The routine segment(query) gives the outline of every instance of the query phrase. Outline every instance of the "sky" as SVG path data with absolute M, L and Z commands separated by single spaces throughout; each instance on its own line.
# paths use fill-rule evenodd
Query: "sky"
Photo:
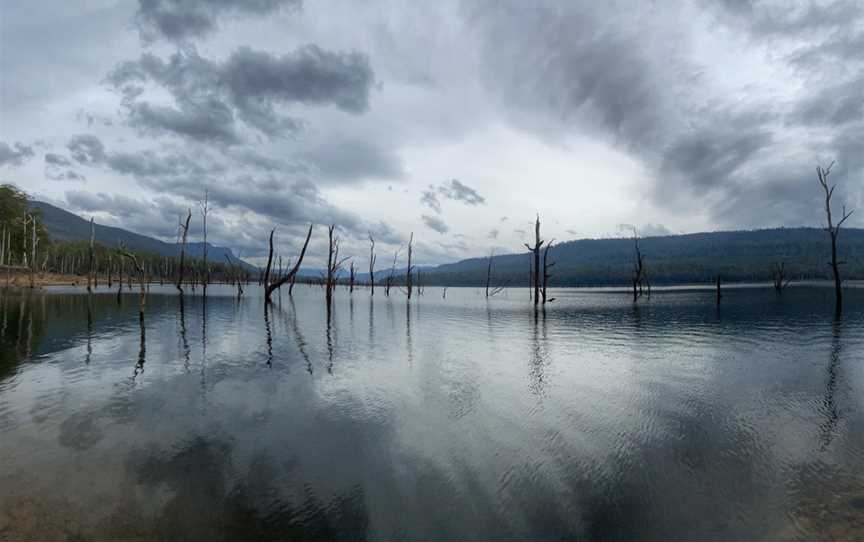
M 310 222 L 316 224 L 307 262 L 316 266 L 326 259 L 326 224 L 336 224 L 345 254 L 365 263 L 371 234 L 383 262 L 413 235 L 419 264 L 436 264 L 484 254 L 520 251 L 539 212 L 545 239 L 623 236 L 634 225 L 643 236 L 682 232 L 823 224 L 824 217 L 815 168 L 832 162 L 836 204 L 861 209 L 864 166 L 864 3 L 857 1 L 668 0 L 664 1 L 480 0 L 422 2 L 379 0 L 4 0 L 0 6 L 0 182 L 14 183 L 32 196 L 103 223 L 174 241 L 181 213 L 193 210 L 190 239 L 201 239 L 200 201 L 206 189 L 211 207 L 207 239 L 257 263 L 265 255 L 267 235 L 275 227 L 278 253 L 293 257 Z M 864 209 L 846 224 L 864 226 Z

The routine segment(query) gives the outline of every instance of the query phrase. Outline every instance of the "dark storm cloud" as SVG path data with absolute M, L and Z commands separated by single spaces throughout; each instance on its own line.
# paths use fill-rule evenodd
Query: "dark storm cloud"
M 81 134 L 72 137 L 67 144 L 67 148 L 74 160 L 83 165 L 94 166 L 104 166 L 118 173 L 132 175 L 138 178 L 158 177 L 199 176 L 222 172 L 224 168 L 212 161 L 206 168 L 186 154 L 175 153 L 165 154 L 158 154 L 150 150 L 145 150 L 133 152 L 108 152 L 100 139 L 90 134 Z
M 25 145 L 19 142 L 10 145 L 5 142 L 0 141 L 0 166 L 21 166 L 28 160 L 34 156 L 34 152 L 31 146 Z
M 192 49 L 175 53 L 166 61 L 152 54 L 142 55 L 139 60 L 121 63 L 107 75 L 106 82 L 121 94 L 132 125 L 146 131 L 171 133 L 196 140 L 238 142 L 236 117 L 252 128 L 272 137 L 299 129 L 300 122 L 281 113 L 279 109 L 287 105 L 330 106 L 351 114 L 364 113 L 368 108 L 374 75 L 367 56 L 356 52 L 346 53 L 326 51 L 315 45 L 307 45 L 287 54 L 279 56 L 242 47 L 234 51 L 226 61 L 220 63 L 205 59 Z M 154 104 L 144 99 L 149 84 L 162 88 L 172 96 L 174 104 Z
M 302 6 L 301 0 L 139 0 L 139 6 L 135 18 L 142 40 L 151 42 L 159 38 L 175 41 L 182 41 L 192 38 L 202 37 L 215 31 L 221 18 L 229 17 L 265 15 L 272 13 L 281 8 L 296 9 Z
M 443 220 L 438 217 L 424 214 L 421 218 L 424 224 L 431 229 L 441 234 L 445 234 L 449 231 L 449 227 Z
M 238 211 L 242 214 L 249 212 L 271 224 L 300 225 L 310 223 L 325 224 L 334 223 L 345 229 L 355 239 L 365 239 L 369 231 L 374 231 L 384 243 L 396 237 L 383 222 L 368 223 L 353 213 L 342 210 L 326 201 L 315 184 L 304 178 L 287 179 L 274 172 L 259 171 L 254 174 L 233 173 L 211 157 L 201 155 L 194 159 L 189 155 L 174 151 L 159 153 L 149 150 L 133 152 L 112 152 L 95 136 L 85 134 L 73 137 L 67 146 L 73 158 L 80 164 L 107 169 L 115 173 L 132 176 L 142 185 L 164 196 L 176 197 L 189 202 L 197 202 L 207 186 L 210 202 L 214 207 Z M 78 193 L 70 192 L 76 204 L 85 209 L 84 203 L 89 203 L 93 209 L 111 213 L 107 194 L 87 201 Z M 146 219 L 141 219 L 140 224 L 146 227 Z M 243 231 L 237 230 L 237 235 L 245 235 Z M 155 235 L 157 230 L 147 229 Z
M 485 198 L 478 194 L 475 190 L 456 179 L 453 179 L 439 187 L 439 193 L 448 199 L 460 201 L 468 205 L 478 205 L 485 204 Z
M 861 147 L 853 144 L 862 124 L 861 90 L 864 86 L 861 51 L 864 8 L 857 2 L 806 3 L 794 8 L 785 3 L 735 2 L 712 3 L 711 11 L 738 30 L 743 27 L 756 42 L 783 44 L 777 56 L 807 80 L 799 96 L 787 101 L 769 100 L 748 92 L 744 97 L 705 94 L 704 66 L 684 54 L 692 49 L 691 25 L 683 24 L 673 4 L 659 18 L 649 5 L 635 5 L 623 12 L 610 4 L 571 4 L 549 1 L 527 4 L 514 2 L 492 3 L 471 12 L 480 29 L 480 49 L 488 88 L 499 96 L 513 121 L 552 140 L 575 128 L 602 137 L 643 162 L 653 174 L 652 201 L 669 210 L 704 208 L 720 226 L 754 226 L 813 222 L 812 206 L 818 194 L 812 175 L 816 157 L 831 157 L 848 167 L 834 179 L 842 184 L 860 161 Z M 827 138 L 802 138 L 795 131 L 821 125 L 836 132 Z M 757 195 L 776 203 L 766 212 L 766 201 Z M 515 34 L 524 38 L 516 41 L 508 38 Z
M 146 102 L 131 104 L 129 109 L 131 125 L 140 129 L 145 132 L 150 131 L 157 133 L 164 131 L 202 141 L 219 141 L 227 143 L 237 143 L 240 139 L 235 130 L 233 110 L 219 100 L 211 99 L 198 103 L 191 103 L 179 108 L 155 105 Z

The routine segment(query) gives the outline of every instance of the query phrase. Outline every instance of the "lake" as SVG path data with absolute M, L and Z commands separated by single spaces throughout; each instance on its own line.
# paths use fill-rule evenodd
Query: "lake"
M 826 288 L 789 288 L 781 297 L 768 288 L 727 289 L 718 310 L 711 290 L 679 289 L 658 292 L 634 306 L 627 291 L 555 290 L 556 301 L 535 314 L 525 289 L 508 290 L 487 301 L 478 289 L 430 289 L 407 304 L 404 296 L 338 289 L 329 323 L 321 289 L 298 285 L 292 299 L 285 291 L 266 312 L 260 291 L 252 285 L 239 302 L 228 287 L 211 286 L 207 299 L 187 294 L 182 304 L 170 287 L 152 286 L 142 329 L 135 288 L 118 305 L 115 293 L 102 289 L 92 296 L 72 288 L 0 294 L 0 540 L 771 540 L 854 539 L 864 531 L 864 289 L 847 289 L 843 320 L 833 319 L 833 292 Z

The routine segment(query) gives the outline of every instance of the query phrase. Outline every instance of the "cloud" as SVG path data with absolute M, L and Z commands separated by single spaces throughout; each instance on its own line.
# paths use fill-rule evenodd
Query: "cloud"
M 404 174 L 402 162 L 392 148 L 386 147 L 373 140 L 342 138 L 335 137 L 327 139 L 298 154 L 300 159 L 307 162 L 318 178 L 323 181 L 342 182 L 353 182 L 364 179 L 391 179 L 400 177 Z
M 864 132 L 860 90 L 864 85 L 864 10 L 860 3 L 843 1 L 798 4 L 738 1 L 666 4 L 660 12 L 649 4 L 632 4 L 624 11 L 615 3 L 580 4 L 543 0 L 530 5 L 514 1 L 482 3 L 470 12 L 477 24 L 480 64 L 486 87 L 500 102 L 501 110 L 513 123 L 550 141 L 559 141 L 572 132 L 602 139 L 643 164 L 650 175 L 646 191 L 658 208 L 671 213 L 703 208 L 709 220 L 721 226 L 766 226 L 801 220 L 817 195 L 812 173 L 818 156 L 834 158 L 847 167 L 835 177 L 839 185 L 864 173 L 860 149 L 853 141 Z M 724 38 L 710 19 L 693 7 L 705 7 L 733 32 L 745 31 L 754 47 L 769 47 L 772 72 L 789 74 L 784 98 L 779 99 L 770 76 L 732 88 L 716 84 L 712 54 L 693 52 Z M 765 213 L 766 200 L 752 196 L 768 196 L 773 212 Z M 509 38 L 514 35 L 526 36 L 517 43 Z M 830 127 L 834 134 L 817 131 Z
M 72 137 L 67 144 L 67 148 L 74 160 L 81 164 L 99 164 L 104 162 L 106 158 L 104 144 L 97 137 L 90 134 L 80 134 Z
M 178 151 L 156 152 L 152 150 L 129 152 L 112 152 L 95 136 L 84 134 L 72 137 L 67 146 L 74 160 L 80 164 L 109 170 L 115 173 L 134 177 L 142 187 L 161 195 L 161 207 L 171 210 L 168 216 L 175 217 L 177 208 L 181 210 L 198 202 L 206 186 L 211 206 L 227 216 L 244 217 L 240 220 L 225 221 L 224 237 L 220 239 L 218 230 L 213 231 L 213 239 L 236 248 L 243 248 L 245 254 L 258 256 L 262 249 L 261 238 L 266 238 L 267 229 L 276 225 L 286 225 L 283 242 L 290 243 L 303 234 L 302 228 L 310 223 L 321 224 L 336 224 L 348 234 L 347 242 L 354 240 L 365 243 L 370 230 L 382 243 L 396 243 L 401 238 L 384 221 L 366 221 L 356 214 L 337 207 L 326 200 L 315 183 L 301 177 L 286 179 L 283 172 L 263 169 L 244 174 L 232 170 L 217 158 L 204 154 L 190 155 Z M 67 192 L 67 200 L 84 210 L 103 211 L 116 217 L 116 225 L 165 238 L 165 216 L 156 213 L 153 206 L 133 207 L 125 200 L 121 201 L 104 194 L 88 199 L 82 192 Z M 115 212 L 120 208 L 129 210 L 125 215 Z M 173 228 L 176 220 L 171 218 L 170 222 Z
M 475 190 L 456 179 L 452 179 L 449 183 L 446 183 L 439 187 L 439 193 L 448 199 L 460 201 L 468 205 L 478 205 L 485 204 L 485 198 L 479 195 Z
M 137 60 L 120 63 L 105 77 L 108 85 L 120 93 L 130 124 L 144 132 L 172 134 L 198 141 L 237 143 L 241 138 L 237 121 L 270 137 L 274 137 L 300 129 L 301 122 L 282 113 L 280 109 L 287 105 L 331 106 L 350 114 L 360 114 L 368 109 L 374 74 L 366 56 L 357 52 L 346 53 L 326 51 L 315 45 L 306 45 L 290 53 L 279 56 L 245 47 L 237 48 L 223 63 L 202 58 L 194 49 L 176 52 L 166 61 L 152 54 L 144 54 Z M 151 85 L 165 91 L 172 97 L 171 103 L 153 103 L 148 97 Z M 355 149 L 362 144 L 354 141 Z
M 424 224 L 431 229 L 441 234 L 445 234 L 449 231 L 449 227 L 447 225 L 443 220 L 438 217 L 424 214 L 421 218 Z
M 34 152 L 31 146 L 25 145 L 19 142 L 15 143 L 11 146 L 5 142 L 0 141 L 0 166 L 13 166 L 17 167 L 22 165 L 27 161 L 34 156 Z
M 45 154 L 44 158 L 45 166 L 45 175 L 48 179 L 61 181 L 65 180 L 74 181 L 85 181 L 86 178 L 71 168 L 72 162 L 64 156 L 50 152 Z
M 440 214 L 442 210 L 440 202 L 437 197 L 436 193 L 433 191 L 434 187 L 430 185 L 429 190 L 424 190 L 421 194 L 420 203 L 434 211 L 436 213 Z
M 173 41 L 185 41 L 190 39 L 203 37 L 215 31 L 218 25 L 219 19 L 231 16 L 261 16 L 270 14 L 281 8 L 298 9 L 302 6 L 301 0 L 139 0 L 139 6 L 135 18 L 141 38 L 146 44 L 161 38 Z
M 476 205 L 485 204 L 485 198 L 479 195 L 475 190 L 455 179 L 445 183 L 443 183 L 437 187 L 429 185 L 428 189 L 421 192 L 420 203 L 438 214 L 442 212 L 441 202 L 438 195 L 448 200 L 460 201 L 468 205 Z

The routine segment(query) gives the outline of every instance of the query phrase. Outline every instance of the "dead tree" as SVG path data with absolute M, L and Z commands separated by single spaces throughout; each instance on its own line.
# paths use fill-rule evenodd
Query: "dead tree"
M 544 242 L 540 238 L 540 224 L 539 215 L 538 213 L 535 223 L 535 241 L 533 247 L 525 243 L 526 248 L 533 253 L 533 268 L 532 272 L 533 290 L 533 299 L 535 307 L 539 303 L 540 291 L 540 250 Z
M 412 295 L 412 279 L 414 268 L 412 265 L 413 243 L 413 231 L 410 236 L 407 251 L 406 285 L 407 298 L 410 302 Z
M 146 302 L 146 285 L 145 270 L 134 254 L 125 249 L 125 245 L 121 244 L 120 249 L 120 255 L 129 260 L 133 270 L 137 271 L 140 286 L 139 309 L 139 314 L 142 319 L 144 314 Z
M 340 241 L 338 236 L 334 235 L 335 229 L 335 225 L 330 225 L 328 229 L 329 248 L 328 253 L 328 263 L 325 287 L 325 297 L 328 310 L 332 307 L 332 296 L 335 286 L 337 278 L 337 274 L 348 257 L 339 259 L 339 247 Z
M 635 251 L 634 272 L 632 280 L 633 302 L 635 303 L 639 297 L 643 294 L 642 289 L 644 270 L 644 262 L 639 243 L 640 240 L 635 227 L 633 237 Z
M 270 304 L 272 292 L 279 288 L 287 282 L 292 281 L 299 269 L 306 252 L 314 224 L 310 224 L 307 235 L 296 263 L 287 274 L 285 274 L 271 284 L 270 281 L 270 274 L 273 257 L 273 237 L 276 229 L 271 230 L 269 238 L 269 249 L 268 260 L 263 280 L 265 291 L 265 302 Z
M 181 247 L 179 265 L 177 282 L 176 283 L 176 287 L 180 294 L 183 295 L 183 289 L 182 285 L 184 273 L 185 250 L 190 221 L 191 219 L 191 208 L 187 212 L 185 223 L 181 221 L 179 224 L 180 230 L 180 243 Z
M 89 294 L 92 290 L 92 286 L 94 271 L 94 253 L 95 231 L 94 220 L 91 216 L 90 225 L 90 233 L 88 247 L 88 257 L 89 255 L 88 263 L 87 290 Z
M 394 282 L 395 278 L 396 265 L 398 260 L 398 256 L 401 251 L 402 245 L 395 251 L 392 265 L 390 271 L 389 276 L 385 280 L 385 296 L 389 297 L 389 293 L 392 286 Z
M 778 263 L 775 263 L 771 273 L 773 285 L 775 290 L 778 294 L 782 294 L 783 289 L 789 284 L 790 280 L 786 277 L 785 262 Z
M 492 269 L 494 254 L 494 249 L 492 249 L 488 258 L 487 259 L 487 269 L 485 285 L 485 297 L 488 298 L 490 297 L 490 286 L 492 273 Z
M 554 298 L 547 298 L 547 289 L 549 281 L 552 276 L 549 272 L 549 269 L 555 265 L 555 262 L 550 262 L 549 257 L 549 253 L 553 245 L 554 239 L 547 243 L 543 253 L 543 266 L 542 264 L 543 271 L 541 295 L 543 304 L 554 301 Z
M 826 230 L 829 234 L 831 245 L 831 260 L 829 263 L 832 271 L 835 291 L 835 314 L 839 316 L 842 312 L 842 280 L 840 274 L 839 266 L 844 262 L 838 261 L 837 248 L 837 241 L 839 234 L 841 225 L 854 213 L 851 210 L 847 212 L 845 206 L 842 207 L 842 211 L 841 218 L 834 225 L 832 214 L 831 201 L 836 185 L 829 185 L 829 174 L 834 163 L 833 161 L 827 168 L 817 167 L 817 176 L 825 195 Z
M 721 289 L 721 278 L 719 274 L 718 274 L 716 278 L 716 304 L 719 308 L 722 296 Z
M 369 272 L 370 296 L 374 296 L 374 288 L 375 284 L 374 279 L 374 268 L 377 257 L 374 250 L 375 248 L 375 242 L 370 231 L 369 235 L 370 245 Z
M 350 265 L 349 272 L 349 293 L 353 293 L 354 289 L 356 274 L 356 267 L 353 260 Z
M 203 274 L 201 278 L 202 282 L 203 295 L 206 296 L 206 292 L 210 277 L 207 260 L 208 255 L 207 232 L 207 221 L 208 215 L 211 209 L 209 205 L 209 191 L 205 187 L 203 198 L 199 203 L 203 221 Z

